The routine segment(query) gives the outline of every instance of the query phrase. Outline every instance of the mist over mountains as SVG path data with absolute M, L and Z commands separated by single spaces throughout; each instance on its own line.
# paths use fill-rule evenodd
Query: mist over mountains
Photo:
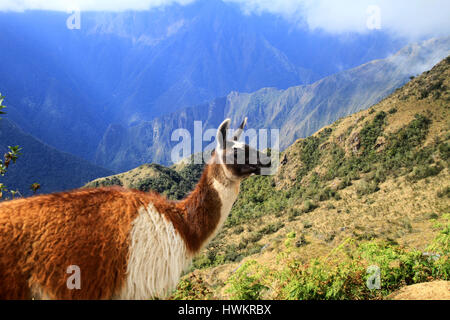
M 82 12 L 81 17 L 81 30 L 70 30 L 66 28 L 67 13 L 50 11 L 0 12 L 0 39 L 3 45 L 0 55 L 2 70 L 0 77 L 1 92 L 7 96 L 9 117 L 25 131 L 58 149 L 92 160 L 97 152 L 97 147 L 109 125 L 116 123 L 126 128 L 184 108 L 208 102 L 217 97 L 224 97 L 232 91 L 251 92 L 267 87 L 282 89 L 303 84 L 308 84 L 340 71 L 360 65 L 371 60 L 385 57 L 401 48 L 407 42 L 378 31 L 363 34 L 353 33 L 338 36 L 319 31 L 310 31 L 269 13 L 245 14 L 237 4 L 213 0 L 203 0 L 184 6 L 176 5 L 144 11 L 106 12 Z
M 6 118 L 0 119 L 0 150 L 7 150 L 7 147 L 13 142 L 22 148 L 20 157 L 15 164 L 11 164 L 8 168 L 8 173 L 4 176 L 0 176 L 0 183 L 4 185 L 10 190 L 18 190 L 21 196 L 29 196 L 33 194 L 30 188 L 31 184 L 36 183 L 40 184 L 39 193 L 49 193 L 57 191 L 71 190 L 81 186 L 90 180 L 112 174 L 112 171 L 95 165 L 85 160 L 71 154 L 60 151 L 46 144 L 21 130 L 18 126 Z
M 172 149 L 179 141 L 171 141 L 171 133 L 178 128 L 186 128 L 193 134 L 194 121 L 202 121 L 203 129 L 215 128 L 227 117 L 231 118 L 235 127 L 245 116 L 249 117 L 248 127 L 256 129 L 263 128 L 280 129 L 280 146 L 283 150 L 299 138 L 309 136 L 320 128 L 333 122 L 340 118 L 367 108 L 378 102 L 408 81 L 410 77 L 427 70 L 450 54 L 450 38 L 430 40 L 407 46 L 392 56 L 385 59 L 375 60 L 354 68 L 324 78 L 310 85 L 295 86 L 282 90 L 274 88 L 264 88 L 252 93 L 232 92 L 225 97 L 213 99 L 208 103 L 188 108 L 148 121 L 144 121 L 128 127 L 117 124 L 110 125 L 97 149 L 95 162 L 116 171 L 125 171 L 144 163 L 152 162 L 172 164 L 170 157 Z

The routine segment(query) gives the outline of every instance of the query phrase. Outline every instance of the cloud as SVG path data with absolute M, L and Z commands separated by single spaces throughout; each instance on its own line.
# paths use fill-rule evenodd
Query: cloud
M 450 1 L 446 0 L 317 0 L 223 0 L 227 2 L 238 3 L 247 14 L 267 12 L 280 15 L 292 21 L 302 21 L 312 30 L 320 29 L 330 33 L 336 33 L 357 32 L 361 33 L 368 32 L 376 28 L 407 38 L 416 38 L 434 36 L 445 36 L 450 35 Z
M 177 3 L 178 4 L 185 5 L 197 0 L 112 0 L 0 0 L 0 11 L 16 11 L 35 10 L 68 11 L 76 10 L 87 11 L 111 11 L 116 12 L 128 10 L 134 10 L 138 11 L 147 10 L 153 8 L 165 6 Z
M 294 23 L 300 24 L 314 30 L 318 29 L 330 33 L 338 33 L 357 32 L 362 33 L 369 32 L 374 28 L 380 27 L 382 31 L 386 31 L 402 37 L 413 38 L 421 38 L 435 36 L 446 36 L 450 34 L 450 1 L 446 0 L 222 0 L 226 2 L 237 3 L 245 14 L 258 14 L 266 12 L 281 16 Z M 186 5 L 199 0 L 65 0 L 0 0 L 0 11 L 46 10 L 69 11 L 75 9 L 86 11 L 106 11 L 143 10 L 174 4 Z

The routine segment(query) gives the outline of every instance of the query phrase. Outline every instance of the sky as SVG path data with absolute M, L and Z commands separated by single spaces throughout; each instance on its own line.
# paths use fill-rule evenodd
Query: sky
M 384 30 L 399 36 L 410 38 L 422 38 L 436 36 L 450 36 L 450 0 L 444 0 L 222 0 L 226 2 L 238 3 L 245 14 L 271 13 L 281 16 L 295 24 L 301 21 L 311 29 L 315 30 L 319 29 L 329 33 L 366 32 L 376 29 Z M 198 0 L 43 0 L 0 0 L 0 11 L 21 11 L 33 9 L 44 10 L 69 11 L 74 9 L 84 11 L 105 11 L 144 10 L 170 5 L 175 3 L 183 5 L 189 4 Z

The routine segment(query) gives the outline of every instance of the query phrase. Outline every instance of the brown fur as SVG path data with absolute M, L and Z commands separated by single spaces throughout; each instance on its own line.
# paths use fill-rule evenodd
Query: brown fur
M 160 195 L 115 187 L 92 189 L 84 189 L 27 198 L 0 203 L 0 299 L 28 299 L 33 297 L 33 288 L 45 296 L 55 299 L 107 299 L 112 297 L 121 287 L 124 282 L 128 256 L 129 236 L 132 224 L 138 213 L 139 208 L 145 207 L 150 203 L 171 222 L 182 237 L 191 253 L 196 253 L 215 230 L 219 221 L 221 204 L 219 196 L 212 186 L 213 178 L 225 182 L 221 166 L 215 164 L 207 165 L 195 190 L 185 199 L 179 202 L 169 201 Z M 66 272 L 69 265 L 79 265 L 81 272 L 81 290 L 69 290 L 65 284 L 69 276 Z
M 248 161 L 249 147 L 245 145 L 246 159 L 245 164 L 220 164 L 228 153 L 236 158 L 236 150 L 223 148 L 223 159 L 219 159 L 217 154 L 213 154 L 210 164 L 206 165 L 204 172 L 194 191 L 182 201 L 170 201 L 155 193 L 147 193 L 115 187 L 77 190 L 10 201 L 0 203 L 0 299 L 25 299 L 33 297 L 59 299 L 107 299 L 117 296 L 124 284 L 128 265 L 130 241 L 130 232 L 141 208 L 148 208 L 150 204 L 171 223 L 184 241 L 190 255 L 197 253 L 217 230 L 219 222 L 228 213 L 222 212 L 221 198 L 213 185 L 215 180 L 225 187 L 224 191 L 237 196 L 240 180 L 252 174 L 259 174 L 262 167 L 268 167 L 261 163 L 253 164 Z M 73 264 L 81 269 L 81 289 L 67 289 L 67 281 L 71 274 L 67 274 L 67 268 Z M 227 119 L 220 126 L 218 132 L 219 149 L 225 145 L 225 133 L 231 119 Z M 231 207 L 231 203 L 227 203 L 226 210 Z M 244 127 L 246 118 L 240 128 Z

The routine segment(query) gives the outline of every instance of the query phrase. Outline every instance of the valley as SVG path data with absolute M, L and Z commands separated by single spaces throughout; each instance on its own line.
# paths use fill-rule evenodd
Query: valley
M 262 299 L 382 299 L 404 285 L 436 279 L 448 279 L 449 228 L 449 153 L 450 59 L 446 58 L 432 69 L 415 78 L 383 100 L 367 109 L 340 119 L 305 139 L 299 139 L 282 153 L 283 164 L 275 176 L 257 177 L 250 178 L 242 183 L 241 192 L 222 231 L 194 261 L 191 273 L 187 274 L 173 295 L 174 299 L 209 299 L 213 298 Z M 365 285 L 367 277 L 365 270 L 371 263 L 382 267 L 381 290 L 370 291 Z M 148 183 L 141 179 L 136 179 L 136 170 L 116 176 L 139 189 L 147 190 Z M 166 178 L 160 180 L 156 178 L 151 182 L 155 189 L 165 185 Z M 110 184 L 111 178 L 101 179 L 93 185 Z M 197 167 L 191 176 L 195 181 L 201 168 Z M 346 281 L 354 281 L 349 292 Z M 172 193 L 167 194 L 175 199 L 181 197 Z M 417 266 L 409 270 L 409 262 Z M 326 286 L 331 280 L 336 285 Z

